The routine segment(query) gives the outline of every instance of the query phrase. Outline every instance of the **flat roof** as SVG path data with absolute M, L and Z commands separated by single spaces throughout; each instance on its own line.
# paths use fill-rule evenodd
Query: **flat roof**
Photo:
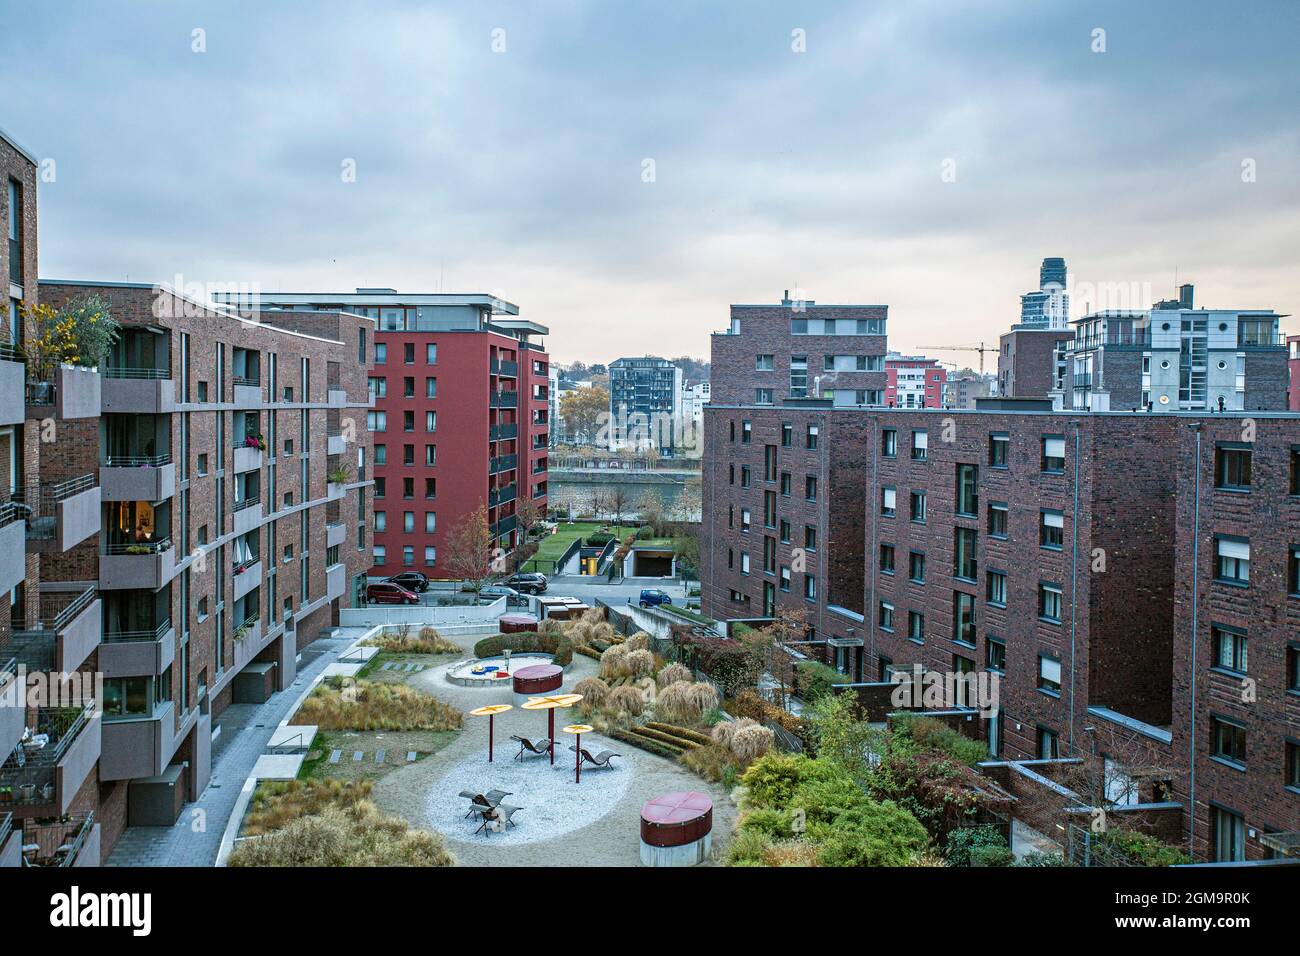
M 946 416 L 953 415 L 1015 415 L 1088 418 L 1112 416 L 1119 417 L 1208 419 L 1262 418 L 1300 421 L 1300 413 L 1281 410 L 1228 411 L 1218 412 L 1191 410 L 1142 411 L 1118 410 L 1097 411 L 1073 409 L 1047 410 L 947 408 L 890 408 L 882 406 L 834 406 L 824 399 L 793 400 L 781 405 L 728 404 L 713 402 L 707 405 L 706 409 L 759 412 L 810 411 L 862 414 L 913 414 Z
M 260 292 L 261 302 L 288 305 L 314 305 L 324 303 L 335 303 L 351 305 L 396 306 L 415 306 L 424 305 L 449 307 L 468 306 L 487 306 L 495 313 L 518 315 L 520 307 L 508 301 L 485 293 L 401 293 L 385 290 L 367 289 L 359 292 L 283 293 Z

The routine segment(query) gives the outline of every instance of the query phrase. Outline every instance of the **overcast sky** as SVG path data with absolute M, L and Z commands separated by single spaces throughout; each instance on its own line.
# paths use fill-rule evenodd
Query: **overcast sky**
M 726 327 L 728 303 L 775 302 L 787 287 L 823 303 L 888 303 L 892 348 L 993 341 L 1018 317 L 1018 295 L 1036 286 L 1042 257 L 1065 256 L 1077 284 L 1147 284 L 1156 298 L 1171 294 L 1175 277 L 1197 284 L 1197 305 L 1300 311 L 1300 74 L 1298 2 L 856 2 L 487 2 L 152 0 L 86 3 L 1 0 L 6 28 L 0 34 L 1 126 L 40 159 L 54 159 L 55 181 L 41 184 L 40 269 L 43 278 L 260 283 L 265 291 L 347 291 L 362 284 L 410 291 L 495 292 L 553 330 L 547 344 L 556 360 L 608 361 L 622 354 L 708 355 L 708 333 Z M 355 161 L 355 182 L 344 182 L 344 161 Z

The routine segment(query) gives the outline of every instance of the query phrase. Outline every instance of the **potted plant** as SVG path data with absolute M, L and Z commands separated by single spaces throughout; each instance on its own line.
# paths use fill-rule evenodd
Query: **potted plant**
M 349 471 L 345 468 L 340 467 L 330 470 L 327 474 L 327 481 L 331 484 L 345 484 L 349 482 L 351 477 Z

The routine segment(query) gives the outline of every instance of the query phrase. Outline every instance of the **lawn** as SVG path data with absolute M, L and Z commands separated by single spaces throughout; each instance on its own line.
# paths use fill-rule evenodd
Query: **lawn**
M 560 523 L 556 532 L 541 539 L 537 554 L 523 565 L 520 570 L 525 571 L 541 570 L 545 573 L 553 573 L 553 562 L 559 560 L 574 541 L 606 528 L 605 524 L 598 522 L 576 522 L 572 524 Z M 628 534 L 635 533 L 635 527 L 609 525 L 608 530 L 620 540 Z

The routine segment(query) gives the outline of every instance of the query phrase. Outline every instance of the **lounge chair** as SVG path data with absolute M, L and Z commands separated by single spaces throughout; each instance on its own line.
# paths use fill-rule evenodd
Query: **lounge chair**
M 486 812 L 490 811 L 494 808 L 494 804 L 483 794 L 477 794 L 470 791 L 461 791 L 459 795 L 470 799 L 470 806 L 468 811 L 465 816 L 470 817 L 477 813 L 481 815 Z
M 486 837 L 492 830 L 491 824 L 495 821 L 501 821 L 502 832 L 510 826 L 517 826 L 512 819 L 514 813 L 523 808 L 516 806 L 501 804 L 482 814 L 482 821 L 475 833 L 483 832 Z
M 520 750 L 514 759 L 522 761 L 526 752 L 535 755 L 549 755 L 553 741 L 547 738 L 541 738 L 535 744 L 531 739 L 512 734 L 512 739 L 520 742 Z
M 601 751 L 594 756 L 585 748 L 581 748 L 581 758 L 584 763 L 590 763 L 597 767 L 608 767 L 612 768 L 611 760 L 615 757 L 622 757 L 622 755 L 608 750 Z M 577 752 L 577 748 L 570 744 L 569 750 L 573 752 Z

